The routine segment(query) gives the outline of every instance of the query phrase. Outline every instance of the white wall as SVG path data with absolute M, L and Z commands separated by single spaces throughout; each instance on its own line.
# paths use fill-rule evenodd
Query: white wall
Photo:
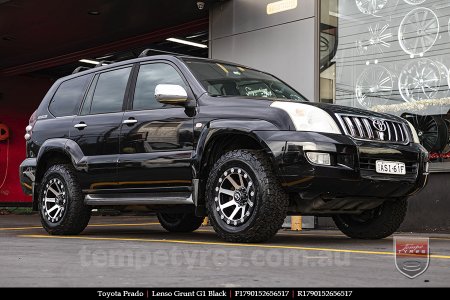
M 267 15 L 267 4 L 276 1 L 262 0 L 233 0 L 218 4 L 212 10 L 210 16 L 210 57 L 242 64 L 274 74 L 295 88 L 313 102 L 317 100 L 315 91 L 316 65 L 316 47 L 315 37 L 316 19 L 315 15 L 316 5 L 315 0 L 298 0 L 297 8 L 271 15 Z

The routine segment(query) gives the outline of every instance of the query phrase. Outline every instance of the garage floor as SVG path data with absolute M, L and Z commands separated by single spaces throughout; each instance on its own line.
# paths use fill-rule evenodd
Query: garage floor
M 94 216 L 89 226 L 81 236 L 61 237 L 47 235 L 41 227 L 37 215 L 9 215 L 0 217 L 0 286 L 18 286 L 31 287 L 35 286 L 170 287 L 180 286 L 199 287 L 263 287 L 358 286 L 405 286 L 409 287 L 428 286 L 450 286 L 450 235 L 428 233 L 432 255 L 429 268 L 424 274 L 412 280 L 405 277 L 396 270 L 392 250 L 392 238 L 376 241 L 366 241 L 352 240 L 335 231 L 310 231 L 294 232 L 283 230 L 270 242 L 262 244 L 229 244 L 218 239 L 211 227 L 205 226 L 191 234 L 173 234 L 165 232 L 154 217 L 129 216 L 109 217 Z

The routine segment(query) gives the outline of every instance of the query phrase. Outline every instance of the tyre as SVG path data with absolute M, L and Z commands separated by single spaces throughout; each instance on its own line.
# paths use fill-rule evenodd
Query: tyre
M 44 175 L 40 190 L 38 203 L 41 222 L 44 228 L 49 234 L 56 235 L 75 235 L 81 233 L 85 228 L 90 220 L 91 212 L 90 207 L 84 204 L 84 198 L 80 187 L 78 183 L 72 165 L 54 165 L 49 168 Z
M 359 239 L 381 239 L 389 236 L 395 232 L 401 225 L 406 215 L 407 207 L 407 198 L 399 200 L 384 202 L 381 206 L 358 215 L 337 215 L 333 217 L 335 223 L 339 230 L 349 237 Z
M 266 241 L 275 235 L 282 225 L 287 214 L 288 196 L 282 188 L 273 172 L 269 159 L 262 152 L 251 150 L 235 150 L 225 154 L 216 162 L 211 171 L 207 182 L 206 197 L 208 212 L 211 224 L 218 235 L 223 239 L 230 242 L 252 243 Z
M 163 228 L 170 232 L 179 232 L 183 233 L 190 232 L 197 230 L 201 225 L 203 223 L 204 217 L 198 217 L 193 213 L 181 213 L 177 214 L 161 213 L 157 213 L 158 220 Z

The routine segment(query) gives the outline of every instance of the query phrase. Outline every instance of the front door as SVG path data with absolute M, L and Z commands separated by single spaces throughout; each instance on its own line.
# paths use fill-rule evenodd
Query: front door
M 137 75 L 134 93 L 131 98 L 129 110 L 125 112 L 121 129 L 119 167 L 119 183 L 124 192 L 189 192 L 192 183 L 191 158 L 193 151 L 193 119 L 188 110 L 183 107 L 161 104 L 155 98 L 155 87 L 159 84 L 178 84 L 188 90 L 187 85 L 176 67 L 168 63 L 162 62 L 154 62 L 140 65 Z
M 117 170 L 119 154 L 119 143 L 120 127 L 123 117 L 123 108 L 126 91 L 132 67 L 128 66 L 117 69 L 106 71 L 95 75 L 79 114 L 74 119 L 70 133 L 70 139 L 77 143 L 81 149 L 83 157 L 82 165 L 86 168 L 81 172 L 80 181 L 83 190 L 90 193 L 118 188 L 118 183 Z

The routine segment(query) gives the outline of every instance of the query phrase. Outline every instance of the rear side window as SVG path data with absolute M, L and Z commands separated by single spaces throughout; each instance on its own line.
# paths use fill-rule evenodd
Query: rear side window
M 81 101 L 83 96 L 90 77 L 89 75 L 84 75 L 64 82 L 60 85 L 53 98 L 49 106 L 49 110 L 54 116 L 58 117 L 76 115 Z
M 98 75 L 92 84 L 86 100 L 82 110 L 82 114 L 97 114 L 118 112 L 122 111 L 124 97 L 129 77 L 132 67 L 131 67 L 114 70 L 102 73 Z

